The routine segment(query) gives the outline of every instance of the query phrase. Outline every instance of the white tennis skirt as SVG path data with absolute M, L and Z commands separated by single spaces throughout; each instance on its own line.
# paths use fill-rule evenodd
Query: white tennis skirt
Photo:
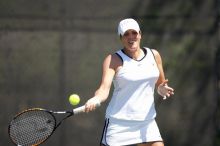
M 155 119 L 150 120 L 146 121 L 132 121 L 120 120 L 116 120 L 106 119 L 105 124 L 103 131 L 101 143 L 107 146 L 120 146 L 125 145 L 136 144 L 145 142 L 162 141 L 163 141 L 161 136 L 156 122 Z

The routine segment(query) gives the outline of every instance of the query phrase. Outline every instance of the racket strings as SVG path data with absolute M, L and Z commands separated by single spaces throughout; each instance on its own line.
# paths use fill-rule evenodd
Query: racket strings
M 10 125 L 9 132 L 11 139 L 17 144 L 24 146 L 34 145 L 39 144 L 44 141 L 51 135 L 56 124 L 55 118 L 49 113 L 44 111 L 38 110 L 32 110 L 23 113 L 19 115 L 12 121 Z

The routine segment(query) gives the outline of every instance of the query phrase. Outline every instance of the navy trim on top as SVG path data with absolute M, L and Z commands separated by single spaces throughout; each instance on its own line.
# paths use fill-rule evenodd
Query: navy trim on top
M 146 56 L 147 54 L 147 50 L 144 48 L 140 48 L 143 50 L 144 54 L 143 58 L 139 59 L 141 60 L 136 60 L 132 58 L 125 53 L 124 49 L 121 49 L 122 52 L 131 59 L 138 62 L 142 61 Z
M 155 55 L 152 50 L 151 48 L 150 50 L 152 53 L 157 64 L 157 61 Z
M 115 54 L 121 59 L 122 63 L 123 66 L 123 62 L 124 62 L 122 57 L 120 56 L 121 55 L 116 52 Z

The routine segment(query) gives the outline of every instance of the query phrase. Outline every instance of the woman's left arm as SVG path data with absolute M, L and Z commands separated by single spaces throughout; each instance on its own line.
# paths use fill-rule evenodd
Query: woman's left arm
M 165 75 L 164 74 L 162 60 L 160 55 L 159 52 L 153 49 L 152 50 L 152 51 L 155 57 L 155 61 L 156 60 L 159 71 L 159 77 L 156 83 L 156 86 L 158 94 L 162 96 L 165 100 L 168 96 L 169 97 L 174 94 L 174 89 L 168 86 L 168 79 L 165 79 Z

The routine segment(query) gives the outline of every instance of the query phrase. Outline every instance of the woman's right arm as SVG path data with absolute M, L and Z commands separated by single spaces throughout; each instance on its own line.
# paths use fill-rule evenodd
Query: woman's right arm
M 117 59 L 115 54 L 113 55 L 108 55 L 104 60 L 103 65 L 102 78 L 101 83 L 99 87 L 96 91 L 94 95 L 95 96 L 91 98 L 86 102 L 85 107 L 86 107 L 85 112 L 89 112 L 95 110 L 97 104 L 103 102 L 108 98 L 112 82 L 114 77 L 118 59 Z

